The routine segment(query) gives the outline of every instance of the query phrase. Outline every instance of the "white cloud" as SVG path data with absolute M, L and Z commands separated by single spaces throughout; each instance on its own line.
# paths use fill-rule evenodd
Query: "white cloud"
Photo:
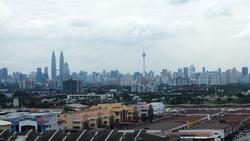
M 247 27 L 247 28 L 243 30 L 234 37 L 238 38 L 250 38 L 250 27 Z
M 186 20 L 182 21 L 176 21 L 171 24 L 168 28 L 169 32 L 173 34 L 177 34 L 181 32 L 182 33 L 189 32 L 187 33 L 194 32 L 196 29 L 197 31 L 197 25 L 194 23 L 190 21 Z
M 66 58 L 73 70 L 78 71 L 82 69 L 92 70 L 109 69 L 114 69 L 118 68 L 124 71 L 135 71 L 141 69 L 141 46 L 143 43 L 148 51 L 148 66 L 158 71 L 167 64 L 171 64 L 170 69 L 186 65 L 193 63 L 201 66 L 206 64 L 213 68 L 227 63 L 223 60 L 217 63 L 210 63 L 212 56 L 219 61 L 222 53 L 225 60 L 233 56 L 232 54 L 237 53 L 245 54 L 247 51 L 243 52 L 237 48 L 244 48 L 248 45 L 242 43 L 244 36 L 249 37 L 249 28 L 241 30 L 249 25 L 248 21 L 250 1 L 240 0 L 200 0 L 111 0 L 104 1 L 96 0 L 34 0 L 2 0 L 0 3 L 0 66 L 10 67 L 12 71 L 18 70 L 27 72 L 31 70 L 30 63 L 36 66 L 50 66 L 50 58 L 52 50 L 64 50 Z M 245 63 L 240 60 L 235 59 L 234 63 L 239 65 Z M 238 40 L 233 40 L 236 36 Z
M 4 23 L 2 22 L 6 22 L 12 15 L 13 17 L 13 13 L 10 9 L 5 3 L 0 1 L 0 25 Z
M 233 14 L 232 9 L 231 9 L 224 4 L 224 5 L 219 1 L 214 3 L 213 3 L 208 7 L 207 11 L 206 16 L 211 17 L 219 17 L 223 16 L 227 17 L 228 16 L 232 16 Z
M 176 4 L 185 4 L 192 1 L 193 0 L 170 0 L 171 3 Z

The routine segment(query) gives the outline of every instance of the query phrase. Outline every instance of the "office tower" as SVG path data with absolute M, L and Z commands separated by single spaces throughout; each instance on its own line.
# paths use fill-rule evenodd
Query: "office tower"
M 110 79 L 114 80 L 118 80 L 120 76 L 120 74 L 118 70 L 112 70 L 110 73 Z
M 190 74 L 196 73 L 195 72 L 195 66 L 194 65 L 190 65 Z
M 64 70 L 64 66 L 65 68 L 64 64 L 65 66 L 64 61 L 64 56 L 62 50 L 60 54 L 60 58 L 59 71 L 59 76 L 61 81 L 65 80 L 64 79 L 64 72 L 65 74 Z
M 243 83 L 248 83 L 249 81 L 248 68 L 249 67 L 242 67 L 242 79 Z
M 195 66 L 194 65 L 190 65 L 190 73 L 189 71 L 190 75 L 190 79 L 192 80 L 195 80 L 196 79 Z
M 178 77 L 183 77 L 183 75 L 182 68 L 179 68 L 177 74 Z
M 236 68 L 233 68 L 232 76 L 233 78 L 233 82 L 236 83 L 241 82 L 241 75 L 239 71 L 238 72 Z
M 87 82 L 88 72 L 82 71 L 81 70 L 77 78 L 77 79 L 83 81 L 83 82 Z
M 151 72 L 150 70 L 147 74 L 148 78 L 154 78 L 155 76 L 155 72 L 151 70 Z
M 206 73 L 206 70 L 204 66 L 202 69 L 202 73 Z
M 0 83 L 2 81 L 2 77 L 3 73 L 2 74 L 2 69 L 0 69 Z
M 64 79 L 69 79 L 70 75 L 70 73 L 69 64 L 66 62 L 65 61 L 64 68 Z
M 57 76 L 56 71 L 56 59 L 54 51 L 53 51 L 52 55 L 51 68 L 51 78 L 52 80 L 56 80 L 56 74 Z
M 222 72 L 221 68 L 218 68 L 217 70 L 220 75 Z
M 43 81 L 45 81 L 49 79 L 48 72 L 48 67 L 46 67 L 44 68 Z
M 3 81 L 7 81 L 8 77 L 8 69 L 6 68 L 2 68 L 1 73 L 1 77 Z
M 43 76 L 42 71 L 42 69 L 41 68 L 37 68 L 36 77 L 36 82 L 41 83 L 42 81 Z
M 225 72 L 225 80 L 226 84 L 230 84 L 233 83 L 232 75 L 230 74 L 232 74 L 232 70 L 231 69 L 227 69 Z
M 161 75 L 163 75 L 163 76 L 168 74 L 168 70 L 167 69 L 163 69 L 162 68 Z
M 218 77 L 219 81 L 219 84 L 223 84 L 223 80 L 224 81 L 222 77 L 222 72 L 221 68 L 218 68 L 217 71 L 218 75 L 219 79 Z
M 140 78 L 141 78 L 142 74 L 139 72 L 134 72 L 133 78 L 136 80 Z
M 242 74 L 243 76 L 247 76 L 248 74 L 248 67 L 242 67 Z
M 183 70 L 184 78 L 188 78 L 189 74 L 189 68 L 188 67 L 184 67 Z
M 142 55 L 143 59 L 143 75 L 145 75 L 146 74 L 145 61 L 146 54 L 144 50 L 144 45 L 143 47 L 143 51 Z
M 161 80 L 160 80 L 162 84 L 168 84 L 172 83 L 171 80 L 171 72 L 166 69 L 163 69 L 161 73 Z

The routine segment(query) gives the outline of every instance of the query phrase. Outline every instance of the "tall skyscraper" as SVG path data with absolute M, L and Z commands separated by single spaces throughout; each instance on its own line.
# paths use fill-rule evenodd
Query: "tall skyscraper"
M 217 71 L 220 75 L 222 73 L 222 69 L 220 68 L 218 68 Z
M 242 67 L 242 74 L 243 76 L 247 76 L 248 74 L 248 67 Z
M 51 68 L 51 78 L 52 80 L 56 80 L 56 74 L 57 76 L 56 71 L 56 59 L 54 51 L 53 51 L 52 55 Z
M 179 68 L 177 74 L 178 77 L 183 77 L 184 76 L 183 73 L 182 68 Z
M 3 73 L 2 69 L 1 68 L 0 71 L 0 83 L 2 80 L 3 75 L 2 77 Z
M 203 74 L 207 72 L 206 71 L 205 67 L 202 67 L 202 72 Z
M 144 50 L 144 45 L 143 47 L 143 51 L 142 55 L 143 59 L 143 75 L 145 75 L 146 74 L 145 61 L 146 54 Z
M 189 75 L 191 80 L 195 80 L 196 78 L 196 73 L 195 66 L 194 65 L 190 65 L 190 69 L 189 74 L 191 75 Z
M 46 67 L 44 68 L 43 81 L 45 81 L 49 79 L 48 72 L 48 67 Z
M 242 79 L 243 83 L 248 83 L 249 81 L 248 68 L 249 67 L 242 67 Z
M 8 69 L 7 68 L 3 68 L 2 71 L 2 79 L 5 81 L 7 81 L 8 77 Z
M 37 68 L 36 77 L 36 82 L 41 83 L 42 81 L 43 76 L 42 73 L 42 69 L 41 68 Z
M 70 78 L 70 72 L 69 65 L 66 61 L 65 63 L 64 66 L 64 79 L 66 80 Z
M 185 67 L 183 68 L 184 78 L 188 78 L 189 76 L 189 68 L 187 67 Z
M 62 51 L 61 50 L 60 56 L 60 60 L 59 69 L 60 73 L 59 76 L 61 81 L 64 80 L 65 71 L 64 70 L 65 66 L 64 61 L 64 56 Z
M 190 74 L 195 73 L 195 66 L 194 65 L 190 65 Z

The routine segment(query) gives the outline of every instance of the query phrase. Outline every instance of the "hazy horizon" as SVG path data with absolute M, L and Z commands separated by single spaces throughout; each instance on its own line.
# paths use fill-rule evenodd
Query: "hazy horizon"
M 145 45 L 146 57 L 146 66 L 147 70 L 153 70 L 159 72 L 163 69 L 176 70 L 181 67 L 188 66 L 194 64 L 199 72 L 204 65 L 209 70 L 216 70 L 219 66 L 223 70 L 235 67 L 239 70 L 245 66 L 250 67 L 250 61 L 248 62 L 250 51 L 250 0 L 148 0 L 140 0 L 136 1 L 130 0 L 110 0 L 106 1 L 90 0 L 76 0 L 72 1 L 68 0 L 38 0 L 34 1 L 26 0 L 0 0 L 0 67 L 7 67 L 11 73 L 17 71 L 27 73 L 36 70 L 37 67 L 49 67 L 49 73 L 50 71 L 52 50 L 55 51 L 58 66 L 60 50 L 64 52 L 64 58 L 69 64 L 71 71 L 76 72 L 83 70 L 88 72 L 93 71 L 111 70 L 118 69 L 122 72 L 129 72 L 142 71 L 142 45 Z

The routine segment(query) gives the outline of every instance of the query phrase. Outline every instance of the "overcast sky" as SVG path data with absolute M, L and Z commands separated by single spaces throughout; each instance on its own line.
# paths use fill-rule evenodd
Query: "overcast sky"
M 199 69 L 204 66 L 211 70 L 220 67 L 223 69 L 235 67 L 250 66 L 250 0 L 0 0 L 0 67 L 8 67 L 11 72 L 15 71 L 28 72 L 36 70 L 37 67 L 43 67 L 48 66 L 50 69 L 52 51 L 55 50 L 58 62 L 60 51 L 64 51 L 65 60 L 69 63 L 71 71 L 96 71 L 118 69 L 122 72 L 142 71 L 142 45 L 144 45 L 147 54 L 146 61 L 146 68 L 158 72 L 164 68 L 172 70 L 193 64 Z

